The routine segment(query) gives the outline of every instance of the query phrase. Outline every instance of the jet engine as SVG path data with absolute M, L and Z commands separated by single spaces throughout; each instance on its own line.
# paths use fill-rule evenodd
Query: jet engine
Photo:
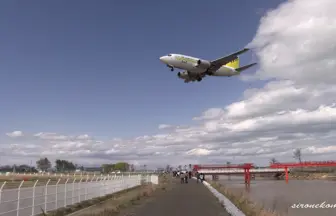
M 188 72 L 184 71 L 182 72 L 178 72 L 178 74 L 177 74 L 179 78 L 184 79 L 188 79 L 189 77 Z
M 197 67 L 204 69 L 208 69 L 211 65 L 212 64 L 208 61 L 199 59 L 196 64 L 196 68 Z

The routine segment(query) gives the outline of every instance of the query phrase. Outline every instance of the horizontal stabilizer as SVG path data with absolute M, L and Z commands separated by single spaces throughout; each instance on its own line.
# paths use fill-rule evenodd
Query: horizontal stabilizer
M 241 72 L 257 64 L 258 63 L 251 63 L 253 64 L 249 64 L 235 69 L 237 72 Z

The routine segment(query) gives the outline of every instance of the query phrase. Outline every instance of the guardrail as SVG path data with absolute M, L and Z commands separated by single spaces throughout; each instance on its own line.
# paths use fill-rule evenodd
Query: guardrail
M 244 173 L 244 170 L 242 169 L 231 168 L 229 169 L 201 169 L 197 172 L 208 174 L 210 174 L 215 173 L 213 174 L 220 173 Z M 262 169 L 250 169 L 249 173 L 260 173 L 277 172 L 285 172 L 285 169 L 283 168 L 266 168 Z
M 152 182 L 150 183 L 158 184 L 158 176 L 154 175 L 149 175 L 145 176 L 139 175 L 129 175 L 127 176 L 107 176 L 99 177 L 101 176 L 94 177 L 59 179 L 55 182 L 50 179 L 46 181 L 44 185 L 38 187 L 39 180 L 34 181 L 32 187 L 25 187 L 25 181 L 21 181 L 17 188 L 5 189 L 6 184 L 10 184 L 10 182 L 4 182 L 0 188 L 0 216 L 34 216 L 42 213 L 41 208 L 46 212 L 77 203 L 83 201 L 113 193 L 137 186 L 143 183 Z
M 51 173 L 47 172 L 43 173 L 28 173 L 30 172 L 24 173 L 15 173 L 11 172 L 3 173 L 0 172 L 0 177 L 4 177 L 6 176 L 11 177 L 9 176 L 16 177 L 14 176 L 23 177 L 41 177 L 39 176 L 46 177 L 70 177 L 77 176 L 75 177 L 82 176 L 80 177 L 91 176 L 108 176 L 113 175 L 117 176 L 124 175 L 143 175 L 158 174 L 154 172 L 123 172 L 117 173 L 103 174 L 91 172 L 87 172 L 69 173 Z

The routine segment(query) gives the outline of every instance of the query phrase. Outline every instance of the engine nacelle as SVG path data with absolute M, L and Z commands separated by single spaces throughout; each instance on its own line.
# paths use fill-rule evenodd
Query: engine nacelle
M 211 63 L 210 62 L 205 60 L 199 59 L 196 64 L 196 65 L 198 68 L 207 69 L 211 66 Z
M 184 79 L 188 79 L 189 77 L 188 72 L 184 71 L 185 72 L 178 72 L 178 74 L 177 74 L 179 78 Z

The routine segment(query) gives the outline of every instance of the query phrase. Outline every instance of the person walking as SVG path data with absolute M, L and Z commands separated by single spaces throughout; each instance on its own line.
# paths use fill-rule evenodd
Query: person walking
M 204 174 L 202 173 L 201 172 L 200 177 L 201 183 L 203 183 L 204 179 Z
M 200 173 L 196 172 L 196 176 L 197 182 L 198 183 L 200 179 Z
M 185 180 L 185 175 L 182 171 L 180 174 L 181 184 L 183 184 Z

